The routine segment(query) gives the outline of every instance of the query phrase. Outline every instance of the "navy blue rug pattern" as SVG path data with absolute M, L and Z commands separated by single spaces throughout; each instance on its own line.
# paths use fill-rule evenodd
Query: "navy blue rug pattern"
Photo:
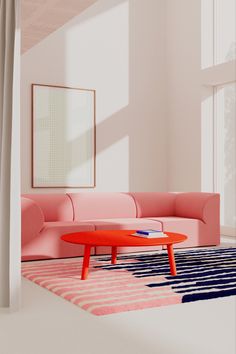
M 172 291 L 182 296 L 182 303 L 202 300 L 206 300 L 216 298 L 236 295 L 236 248 L 232 247 L 226 248 L 210 248 L 189 250 L 175 251 L 175 256 L 177 271 L 177 276 L 171 276 L 170 271 L 167 253 L 153 253 L 119 256 L 117 265 L 108 264 L 96 267 L 109 270 L 114 270 L 123 269 L 131 273 L 135 278 L 147 278 L 146 286 L 152 288 L 158 288 L 170 286 Z M 154 282 L 148 282 L 148 277 L 157 276 L 157 279 L 162 279 Z M 103 257 L 98 261 L 108 261 L 109 257 Z

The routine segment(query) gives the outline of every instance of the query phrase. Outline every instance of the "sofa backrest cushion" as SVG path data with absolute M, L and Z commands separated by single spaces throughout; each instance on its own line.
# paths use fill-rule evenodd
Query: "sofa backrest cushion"
M 39 233 L 43 227 L 44 223 L 44 217 L 43 213 L 41 209 L 36 202 L 31 199 L 21 197 L 21 221 L 22 241 L 22 245 L 24 245 L 33 240 L 32 239 L 32 238 L 38 236 Z
M 133 196 L 135 201 L 137 209 L 137 217 L 151 217 L 172 216 L 174 215 L 175 193 L 153 192 L 135 192 L 129 194 Z
M 73 202 L 74 212 L 74 219 L 77 221 L 84 220 L 110 218 L 136 218 L 136 208 L 134 200 L 128 193 L 97 192 L 80 192 L 82 193 L 68 194 Z
M 193 192 L 187 193 L 180 193 L 176 195 L 175 208 L 175 215 L 179 217 L 192 218 L 198 219 L 207 222 L 208 218 L 214 217 L 216 223 L 218 213 L 217 209 L 219 208 L 220 201 L 219 194 L 215 193 Z M 211 208 L 207 208 L 208 205 Z
M 21 196 L 23 197 L 34 200 L 39 206 L 43 212 L 44 216 L 46 222 L 55 221 L 73 221 L 73 208 L 71 200 L 68 195 L 64 194 L 26 194 Z

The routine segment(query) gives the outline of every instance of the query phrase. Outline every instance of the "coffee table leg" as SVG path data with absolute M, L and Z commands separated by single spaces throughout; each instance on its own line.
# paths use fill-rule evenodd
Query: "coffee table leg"
M 83 264 L 81 278 L 81 280 L 83 280 L 87 279 L 89 267 L 90 256 L 91 246 L 89 245 L 85 245 L 84 253 Z
M 177 274 L 175 260 L 173 248 L 173 246 L 174 245 L 171 244 L 167 245 L 168 257 L 169 257 L 170 271 L 172 276 L 178 275 Z
M 117 260 L 117 247 L 112 247 L 112 258 L 111 262 L 112 264 L 116 264 Z

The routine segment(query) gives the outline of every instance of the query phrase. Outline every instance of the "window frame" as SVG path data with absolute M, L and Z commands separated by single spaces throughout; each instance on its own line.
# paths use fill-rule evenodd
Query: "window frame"
M 202 0 L 202 19 L 201 23 L 202 27 L 202 33 L 201 37 L 202 43 L 202 60 L 201 77 L 202 99 L 201 122 L 201 127 L 202 131 L 201 136 L 201 190 L 204 192 L 216 192 L 217 186 L 216 176 L 217 172 L 217 164 L 216 160 L 217 146 L 216 141 L 217 97 L 217 92 L 218 88 L 227 84 L 236 82 L 236 59 L 219 64 L 216 63 L 216 35 L 217 17 L 216 0 Z M 236 228 L 233 228 L 221 225 L 221 234 L 228 236 L 236 236 Z M 211 11 L 211 17 L 210 21 L 206 21 L 208 16 Z M 211 42 L 208 46 L 206 40 L 210 40 Z M 204 13 L 206 10 L 208 14 Z

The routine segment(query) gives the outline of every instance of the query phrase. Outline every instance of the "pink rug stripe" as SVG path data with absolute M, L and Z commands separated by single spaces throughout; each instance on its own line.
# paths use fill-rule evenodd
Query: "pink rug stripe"
M 107 315 L 109 314 L 123 312 L 135 310 L 140 310 L 148 308 L 159 307 L 165 305 L 170 305 L 174 304 L 181 303 L 182 296 L 176 295 L 169 298 L 161 299 L 156 299 L 149 301 L 137 302 L 130 304 L 123 304 L 119 306 L 108 306 L 96 307 L 90 310 L 91 313 L 95 315 Z
M 109 269 L 96 268 L 96 266 L 110 264 L 110 260 L 105 262 L 100 262 L 92 258 L 90 265 L 90 270 L 89 277 L 85 282 L 80 279 L 82 267 L 82 258 L 77 259 L 69 259 L 62 261 L 54 260 L 26 263 L 22 263 L 22 275 L 26 278 L 45 288 L 68 301 L 95 315 L 102 315 L 159 306 L 166 304 L 181 302 L 181 296 L 175 294 L 168 285 L 157 290 L 146 286 L 149 282 L 163 281 L 166 279 L 162 276 L 153 276 L 142 278 L 135 278 L 132 273 L 124 269 L 119 269 L 115 270 Z M 136 260 L 128 259 L 121 263 L 136 263 Z

